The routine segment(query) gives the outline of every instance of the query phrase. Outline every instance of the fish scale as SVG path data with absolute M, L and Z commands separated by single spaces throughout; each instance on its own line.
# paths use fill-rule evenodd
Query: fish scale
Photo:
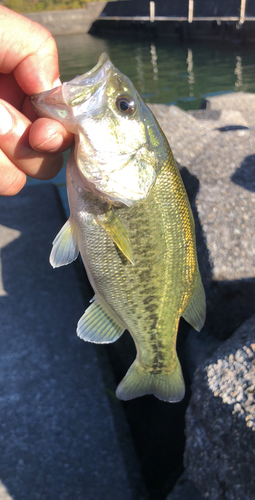
M 143 102 L 128 78 L 114 67 L 107 56 L 103 54 L 95 68 L 58 88 L 32 97 L 32 102 L 39 114 L 60 120 L 75 136 L 75 143 L 69 157 L 66 171 L 68 196 L 71 216 L 54 240 L 50 260 L 54 268 L 73 262 L 80 252 L 90 281 L 95 293 L 94 299 L 78 322 L 77 333 L 84 340 L 97 343 L 115 342 L 127 328 L 134 340 L 137 351 L 136 358 L 115 392 L 119 398 L 127 400 L 147 394 L 153 394 L 163 401 L 176 402 L 183 398 L 185 389 L 181 368 L 176 351 L 176 338 L 181 315 L 198 331 L 203 326 L 205 317 L 205 296 L 197 262 L 194 223 L 187 195 L 168 143 L 155 118 Z

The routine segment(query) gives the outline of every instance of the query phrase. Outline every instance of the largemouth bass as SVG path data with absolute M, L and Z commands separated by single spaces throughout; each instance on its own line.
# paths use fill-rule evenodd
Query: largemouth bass
M 39 115 L 59 120 L 70 132 L 75 133 L 75 143 L 69 156 L 66 173 L 67 188 L 71 216 L 54 240 L 50 260 L 54 268 L 73 262 L 80 253 L 95 295 L 94 300 L 78 322 L 77 333 L 84 340 L 97 343 L 115 342 L 127 328 L 133 338 L 138 352 L 136 358 L 115 392 L 118 398 L 127 400 L 151 393 L 163 401 L 178 402 L 183 398 L 185 390 L 182 373 L 176 350 L 176 340 L 179 322 L 181 316 L 199 331 L 203 325 L 205 317 L 205 296 L 197 261 L 193 218 L 187 195 L 169 145 L 153 114 L 144 103 L 128 78 L 115 68 L 106 54 L 102 54 L 96 66 L 90 71 L 52 90 L 33 96 L 31 100 Z

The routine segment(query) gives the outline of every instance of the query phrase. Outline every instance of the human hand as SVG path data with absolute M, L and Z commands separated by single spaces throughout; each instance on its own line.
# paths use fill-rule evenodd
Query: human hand
M 70 147 L 73 137 L 59 122 L 45 118 L 38 118 L 29 101 L 29 96 L 50 89 L 60 83 L 58 79 L 59 73 L 57 48 L 54 39 L 48 31 L 40 25 L 0 5 L 0 195 L 13 195 L 19 192 L 26 182 L 26 175 L 40 179 L 51 179 L 59 172 L 63 164 L 63 157 L 62 152 Z

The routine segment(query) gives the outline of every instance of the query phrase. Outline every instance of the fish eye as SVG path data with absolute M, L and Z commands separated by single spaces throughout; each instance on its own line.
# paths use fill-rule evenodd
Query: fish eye
M 116 100 L 116 105 L 118 109 L 121 113 L 125 115 L 129 115 L 133 114 L 136 108 L 134 100 L 128 96 L 119 96 Z

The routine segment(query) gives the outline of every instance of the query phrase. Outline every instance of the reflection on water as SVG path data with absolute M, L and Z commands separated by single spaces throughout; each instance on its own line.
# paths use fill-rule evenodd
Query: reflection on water
M 237 78 L 235 84 L 235 88 L 236 90 L 240 90 L 243 85 L 243 80 L 242 76 L 243 72 L 242 67 L 242 57 L 240 56 L 236 56 L 236 66 L 234 72 Z
M 151 62 L 153 69 L 153 78 L 154 80 L 158 80 L 158 70 L 157 63 L 158 55 L 157 57 L 156 47 L 154 43 L 152 43 L 150 47 L 151 58 Z
M 164 103 L 168 104 L 173 103 L 184 109 L 198 109 L 204 97 L 224 92 L 241 91 L 255 92 L 255 64 L 254 49 L 244 46 L 225 45 L 206 42 L 181 43 L 177 40 L 167 39 L 145 40 L 129 38 L 100 38 L 86 34 L 82 35 L 73 35 L 56 37 L 59 52 L 61 76 L 63 81 L 69 80 L 78 74 L 82 74 L 94 66 L 102 52 L 107 52 L 112 61 L 119 70 L 128 75 L 146 102 Z
M 138 83 L 137 88 L 140 88 L 140 92 L 143 93 L 144 93 L 145 84 L 144 86 L 145 81 L 145 77 L 143 69 L 142 54 L 142 52 L 141 47 L 137 47 L 136 52 L 135 58 L 136 64 L 137 77 L 137 81 Z
M 194 97 L 194 91 L 195 77 L 193 69 L 193 52 L 191 48 L 188 48 L 188 53 L 186 62 L 187 62 L 188 79 L 189 87 L 189 95 L 190 97 Z

